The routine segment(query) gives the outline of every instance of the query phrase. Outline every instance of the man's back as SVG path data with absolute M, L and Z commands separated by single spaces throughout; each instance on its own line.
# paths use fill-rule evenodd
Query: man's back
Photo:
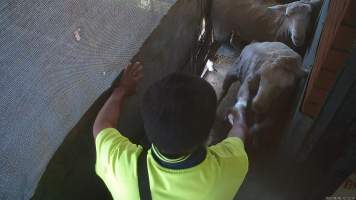
M 232 199 L 237 192 L 245 177 L 248 169 L 248 160 L 243 143 L 239 138 L 233 137 L 227 139 L 216 145 L 207 148 L 203 147 L 200 148 L 190 155 L 175 159 L 170 159 L 164 156 L 153 146 L 148 152 L 147 163 L 152 200 L 174 199 L 215 200 L 220 199 L 224 200 Z M 135 200 L 139 199 L 137 176 L 137 160 L 142 151 L 142 147 L 132 143 L 115 129 L 111 128 L 102 130 L 96 139 L 96 149 L 97 153 L 96 172 L 103 180 L 112 194 L 114 199 Z

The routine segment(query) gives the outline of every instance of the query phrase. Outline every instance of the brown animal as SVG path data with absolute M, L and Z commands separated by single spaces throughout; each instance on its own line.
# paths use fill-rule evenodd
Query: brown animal
M 267 132 L 269 133 L 275 130 L 281 130 L 285 124 L 290 109 L 293 96 L 298 81 L 305 73 L 302 68 L 302 60 L 299 55 L 283 43 L 277 42 L 266 42 L 262 43 L 253 43 L 245 47 L 237 60 L 236 60 L 232 69 L 225 78 L 222 91 L 226 94 L 230 86 L 233 82 L 238 80 L 242 83 L 236 96 L 236 102 L 233 107 L 237 110 L 242 109 L 246 109 L 248 122 L 251 134 L 255 135 Z M 278 140 L 268 134 L 268 136 L 269 140 Z M 231 97 L 231 94 L 226 95 Z
M 212 5 L 212 19 L 214 35 L 214 40 L 218 43 L 229 41 L 233 33 L 234 37 L 246 42 L 257 41 L 261 42 L 266 41 L 277 41 L 282 42 L 295 49 L 304 45 L 307 38 L 307 34 L 312 24 L 312 10 L 319 10 L 320 4 L 320 0 L 303 0 L 285 4 L 276 5 L 269 7 L 266 3 L 261 3 L 261 0 L 213 0 Z
M 235 81 L 237 82 L 232 83 L 228 89 L 228 90 L 224 96 L 219 103 L 216 114 L 215 122 L 214 123 L 211 131 L 210 136 L 208 143 L 210 145 L 216 144 L 226 138 L 231 127 L 231 125 L 228 120 L 226 115 L 232 107 L 233 107 L 237 100 L 237 94 L 239 90 L 240 86 L 240 81 Z

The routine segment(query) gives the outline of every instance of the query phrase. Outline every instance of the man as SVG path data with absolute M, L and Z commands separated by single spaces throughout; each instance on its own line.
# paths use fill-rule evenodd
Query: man
M 153 200 L 228 200 L 233 198 L 243 181 L 248 169 L 248 161 L 243 142 L 246 137 L 247 131 L 243 113 L 233 111 L 234 119 L 233 126 L 227 139 L 214 146 L 206 147 L 206 143 L 210 129 L 214 121 L 217 104 L 216 94 L 210 84 L 198 77 L 177 73 L 173 73 L 152 85 L 146 92 L 142 101 L 141 110 L 146 135 L 152 145 L 148 151 L 146 161 L 151 195 Z M 97 151 L 96 171 L 108 188 L 115 200 L 136 200 L 140 199 L 137 170 L 137 160 L 143 150 L 142 146 L 132 143 L 115 128 L 125 99 L 135 93 L 136 86 L 142 76 L 140 63 L 136 63 L 126 68 L 121 79 L 111 95 L 99 113 L 95 121 L 93 131 Z

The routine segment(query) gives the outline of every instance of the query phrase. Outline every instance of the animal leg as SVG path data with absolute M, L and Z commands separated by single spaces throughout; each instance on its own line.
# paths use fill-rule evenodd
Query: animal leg
M 249 42 L 242 39 L 238 33 L 234 32 L 231 37 L 230 41 L 230 45 L 235 49 L 242 49 L 249 44 Z
M 231 125 L 227 119 L 227 114 L 234 105 L 236 103 L 236 99 L 240 84 L 239 82 L 236 82 L 231 85 L 226 95 L 222 100 L 218 106 L 216 114 L 215 122 L 214 122 L 210 136 L 211 136 L 210 140 L 210 144 L 216 144 L 216 143 L 221 141 L 226 138 L 228 133 L 231 128 Z
M 245 80 L 240 87 L 237 97 L 237 100 L 233 108 L 235 110 L 240 114 L 241 112 L 245 112 L 247 110 L 247 106 L 249 97 L 249 89 L 248 84 Z M 232 115 L 229 115 L 228 117 L 229 123 L 230 121 L 231 125 L 234 120 Z M 241 115 L 240 116 L 241 118 Z M 245 120 L 246 122 L 246 119 Z
M 270 127 L 273 126 L 273 120 L 272 120 L 269 118 L 266 119 L 260 122 L 253 124 L 249 129 L 249 135 L 251 136 L 251 140 L 250 145 L 251 143 L 251 148 L 255 149 L 255 150 L 259 149 L 261 145 L 265 145 L 263 144 L 265 143 L 263 139 L 264 137 L 263 132 L 270 130 Z M 267 132 L 266 134 L 268 134 Z M 266 137 L 268 137 L 267 135 Z
M 214 41 L 216 41 L 221 44 L 225 42 L 229 41 L 229 40 L 231 36 L 231 31 L 228 31 L 228 29 L 219 23 L 215 22 L 215 24 L 213 21 L 213 35 Z
M 251 128 L 249 130 L 250 134 L 253 135 L 257 136 L 257 135 L 261 134 L 264 130 L 268 130 L 273 124 L 273 120 L 270 118 L 268 118 L 260 122 L 253 124 Z
M 249 85 L 248 81 L 244 81 L 241 86 L 239 90 L 236 104 L 233 106 L 237 109 L 246 109 L 249 99 L 250 96 Z
M 225 97 L 229 90 L 229 89 L 233 83 L 239 80 L 238 77 L 238 73 L 237 71 L 234 67 L 230 69 L 225 76 L 223 83 L 222 90 L 222 92 L 219 100 L 217 101 L 220 103 L 224 97 Z
M 210 49 L 208 55 L 208 59 L 211 59 L 212 61 L 216 61 L 217 59 L 216 53 L 219 48 L 220 48 L 221 44 L 221 43 L 217 41 L 213 41 L 213 42 L 210 47 Z

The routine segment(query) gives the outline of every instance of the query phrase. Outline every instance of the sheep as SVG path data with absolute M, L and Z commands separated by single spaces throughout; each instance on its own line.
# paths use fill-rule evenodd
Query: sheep
M 213 0 L 211 10 L 213 29 L 214 39 L 218 46 L 222 43 L 230 40 L 232 34 L 240 40 L 248 42 L 257 41 L 261 42 L 266 41 L 278 41 L 286 44 L 291 48 L 296 49 L 303 46 L 306 40 L 306 36 L 311 25 L 313 7 L 316 11 L 320 6 L 320 0 L 303 0 L 281 5 L 275 5 L 268 8 L 266 4 L 259 2 L 262 0 Z
M 288 113 L 287 111 L 291 109 L 291 101 L 296 90 L 296 86 L 300 78 L 305 75 L 302 65 L 302 59 L 300 55 L 284 44 L 279 42 L 265 42 L 261 43 L 253 43 L 245 47 L 233 65 L 232 69 L 228 72 L 224 80 L 223 87 L 223 92 L 225 95 L 234 81 L 240 80 L 241 84 L 237 94 L 231 94 L 236 96 L 236 102 L 233 107 L 235 111 L 246 110 L 248 124 L 251 135 L 258 135 L 278 126 L 278 130 L 282 129 Z M 272 140 L 273 136 L 268 138 Z M 225 96 L 232 96 L 230 94 Z
M 227 114 L 231 107 L 233 107 L 236 102 L 237 93 L 238 93 L 240 87 L 240 83 L 241 82 L 237 81 L 233 83 L 232 83 L 228 90 L 224 96 L 219 103 L 218 106 L 216 113 L 216 117 L 214 123 L 210 132 L 209 137 L 207 144 L 210 145 L 214 145 L 220 142 L 227 137 L 227 135 L 231 127 L 227 118 L 226 114 Z

